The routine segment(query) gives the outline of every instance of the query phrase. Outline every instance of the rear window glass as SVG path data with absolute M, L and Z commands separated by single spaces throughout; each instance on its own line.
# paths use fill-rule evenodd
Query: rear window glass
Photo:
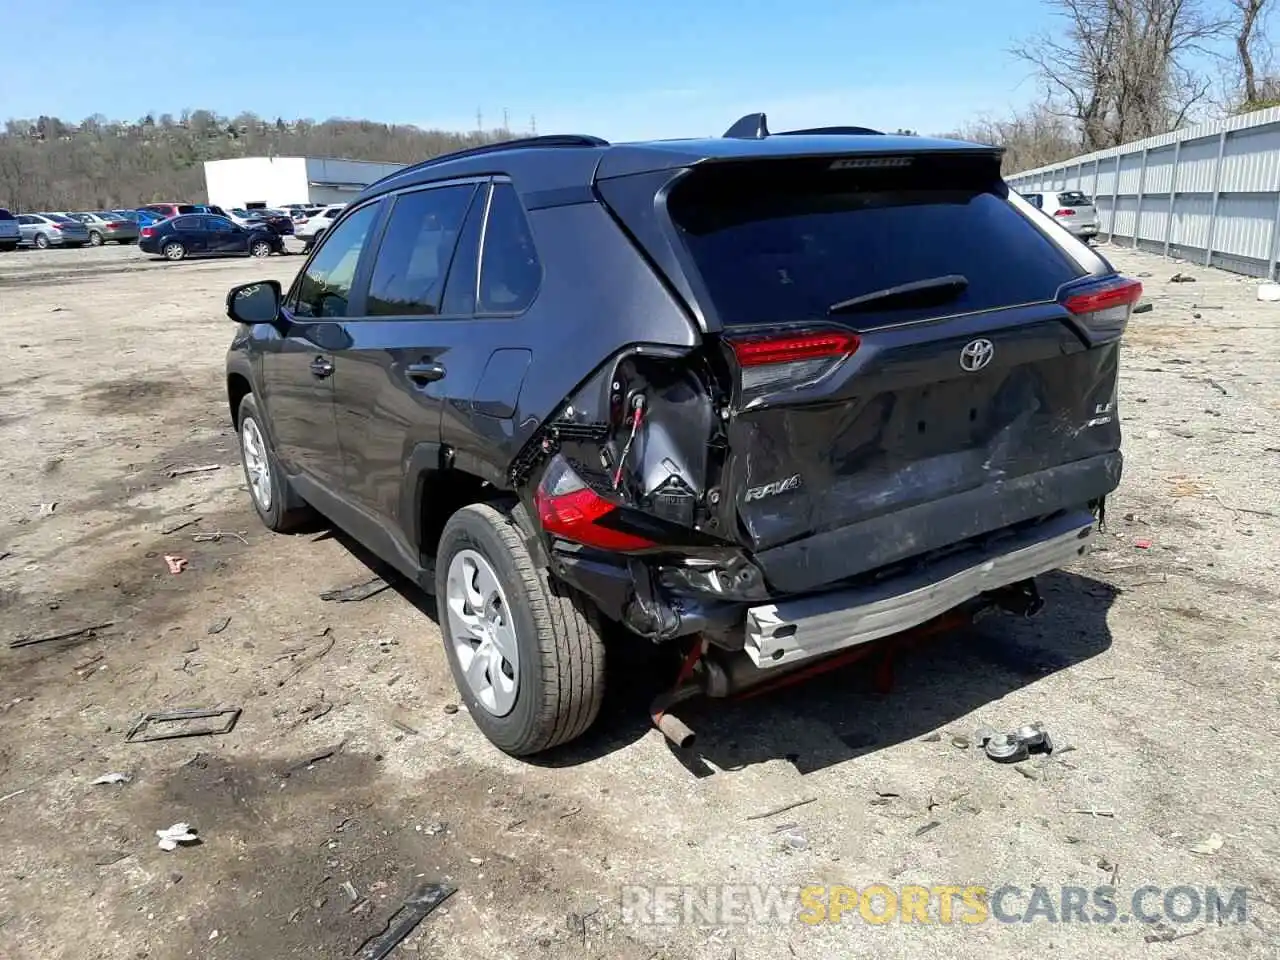
M 1069 207 L 1082 206 L 1088 206 L 1092 204 L 1091 198 L 1081 192 L 1074 191 L 1063 192 L 1058 194 L 1058 198 L 1061 205 Z
M 668 206 L 722 322 L 727 326 L 825 320 L 833 304 L 899 285 L 953 275 L 963 275 L 969 285 L 942 305 L 901 305 L 841 315 L 841 322 L 866 327 L 1053 299 L 1060 285 L 1081 275 L 1081 271 L 1001 196 L 977 185 L 991 180 L 970 170 L 949 178 L 943 171 L 860 172 L 855 176 L 834 176 L 810 171 L 808 177 L 705 173 L 700 183 L 692 177 L 674 191 Z
M 74 224 L 80 222 L 68 216 L 61 214 L 50 214 L 46 215 L 49 220 L 60 223 L 69 223 Z
M 178 214 L 196 213 L 200 210 L 196 205 L 184 204 L 179 204 L 176 209 Z

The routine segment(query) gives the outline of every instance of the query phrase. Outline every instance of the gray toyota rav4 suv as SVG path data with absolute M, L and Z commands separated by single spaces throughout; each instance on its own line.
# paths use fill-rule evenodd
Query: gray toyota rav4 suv
M 1040 606 L 1033 579 L 1084 554 L 1122 467 L 1116 388 L 1120 338 L 1142 287 L 1006 187 L 997 148 L 841 127 L 770 134 L 764 115 L 749 115 L 718 139 L 611 144 L 589 136 L 540 137 L 463 151 L 406 168 L 368 187 L 336 219 L 287 290 L 269 280 L 230 290 L 227 312 L 239 324 L 227 360 L 227 394 L 254 506 L 269 528 L 287 530 L 314 508 L 436 597 L 446 654 L 470 715 L 497 747 L 516 755 L 539 752 L 583 734 L 596 717 L 605 684 L 603 626 L 612 621 L 640 642 L 670 645 L 683 655 L 683 683 L 722 696 L 958 609 L 988 604 L 1025 612 Z

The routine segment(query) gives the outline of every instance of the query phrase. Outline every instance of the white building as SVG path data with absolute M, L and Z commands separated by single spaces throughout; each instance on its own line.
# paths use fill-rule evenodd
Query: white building
M 266 206 L 276 208 L 292 203 L 317 205 L 350 201 L 366 186 L 387 175 L 403 168 L 405 164 L 304 157 L 248 157 L 203 162 L 208 202 L 226 209 Z

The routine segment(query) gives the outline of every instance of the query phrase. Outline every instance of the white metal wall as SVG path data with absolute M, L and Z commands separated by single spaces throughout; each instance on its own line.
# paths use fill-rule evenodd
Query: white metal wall
M 1010 186 L 1019 191 L 1078 189 L 1095 198 L 1103 234 L 1116 241 L 1160 253 L 1171 254 L 1246 274 L 1274 278 L 1280 273 L 1280 106 L 1139 141 L 1007 177 Z

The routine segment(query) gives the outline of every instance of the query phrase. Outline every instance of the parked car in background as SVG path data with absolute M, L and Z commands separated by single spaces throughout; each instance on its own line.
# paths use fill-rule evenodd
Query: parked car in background
M 15 250 L 21 242 L 22 237 L 17 218 L 8 209 L 0 208 L 0 251 L 7 252 Z
M 541 137 L 464 151 L 410 167 L 365 189 L 328 230 L 286 293 L 274 279 L 232 288 L 226 303 L 236 328 L 227 359 L 228 402 L 255 511 L 270 529 L 285 529 L 313 507 L 437 598 L 444 652 L 472 722 L 508 754 L 533 754 L 577 737 L 597 718 L 606 679 L 603 622 L 625 626 L 639 644 L 661 643 L 685 662 L 675 694 L 730 695 L 953 611 L 958 619 L 995 607 L 1028 617 L 1044 607 L 1034 579 L 1087 553 L 1122 468 L 1120 419 L 1115 407 L 1121 337 L 1142 290 L 1082 242 L 1051 224 L 1005 185 L 996 147 L 836 128 L 770 136 L 762 114 L 742 118 L 724 138 L 612 145 L 591 137 Z M 654 722 L 678 744 L 692 736 L 666 712 L 669 700 L 654 702 Z
M 19 214 L 18 219 L 22 245 L 45 249 L 51 246 L 78 247 L 89 243 L 89 233 L 85 224 L 59 213 Z
M 139 228 L 160 222 L 167 218 L 164 214 L 152 210 L 142 209 L 137 209 L 129 211 L 111 211 L 128 217 L 138 224 Z
M 139 227 L 135 220 L 110 211 L 70 213 L 69 216 L 85 224 L 88 229 L 89 237 L 88 243 L 92 246 L 99 246 L 108 241 L 124 244 L 134 243 L 138 239 Z
M 1034 206 L 1051 216 L 1075 236 L 1086 241 L 1095 239 L 1099 232 L 1099 223 L 1096 210 L 1092 198 L 1078 191 L 1023 193 L 1023 197 Z
M 247 227 L 257 224 L 259 221 L 254 212 L 243 208 L 232 208 L 227 211 L 227 217 L 239 225 Z
M 273 232 L 281 236 L 292 236 L 295 230 L 292 218 L 285 211 L 271 209 L 249 211 L 252 219 L 264 225 Z
M 163 202 L 157 203 L 147 204 L 140 208 L 153 211 L 162 214 L 165 218 L 186 214 L 198 212 L 197 205 L 188 203 L 171 203 Z
M 305 241 L 308 250 L 318 241 L 331 226 L 345 208 L 346 204 L 336 204 L 322 209 L 317 213 L 296 226 L 295 231 L 297 237 Z
M 263 225 L 245 228 L 224 217 L 207 214 L 186 214 L 141 228 L 139 246 L 142 251 L 176 262 L 190 257 L 213 256 L 243 256 L 266 257 L 272 253 L 283 253 L 283 243 L 279 236 Z

